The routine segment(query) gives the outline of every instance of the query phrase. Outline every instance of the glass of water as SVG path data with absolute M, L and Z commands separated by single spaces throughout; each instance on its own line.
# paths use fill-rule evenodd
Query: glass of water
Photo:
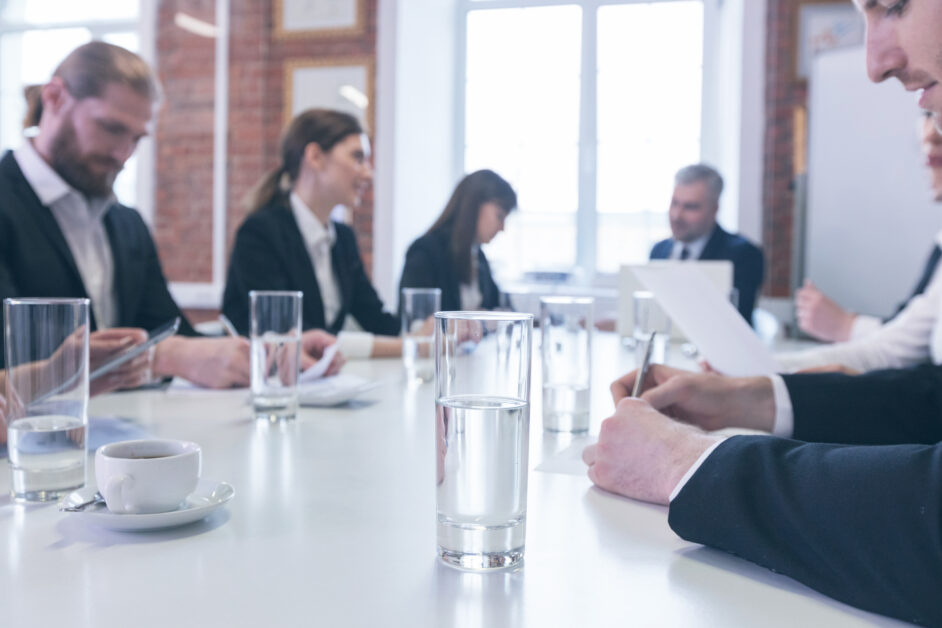
M 533 315 L 504 312 L 438 312 L 435 317 L 437 504 L 437 540 L 439 554 L 446 564 L 465 569 L 480 570 L 510 567 L 522 561 L 525 544 L 529 430 L 530 373 Z
M 250 291 L 251 388 L 253 405 L 256 418 L 274 421 L 295 418 L 298 406 L 298 381 L 300 362 L 302 300 L 303 296 L 300 291 Z
M 593 298 L 543 297 L 540 303 L 540 309 L 543 397 L 543 425 L 545 430 L 561 432 L 586 432 L 589 428 L 589 388 L 591 380 L 591 341 L 593 326 Z
M 652 332 L 655 332 L 654 341 L 651 356 L 651 363 L 663 364 L 667 363 L 671 329 L 671 323 L 670 319 L 658 303 L 653 293 L 646 291 L 635 291 L 633 295 L 634 317 L 634 331 L 636 363 L 640 365 L 647 342 Z
M 89 391 L 89 299 L 4 299 L 6 388 L 2 393 L 7 401 L 7 428 L 9 461 L 12 472 L 12 497 L 19 501 L 51 501 L 85 485 L 87 414 Z
M 437 288 L 403 288 L 401 294 L 401 312 L 403 345 L 402 356 L 408 382 L 428 382 L 434 380 L 434 361 L 432 357 L 432 343 L 434 336 L 432 316 L 441 309 L 441 290 Z

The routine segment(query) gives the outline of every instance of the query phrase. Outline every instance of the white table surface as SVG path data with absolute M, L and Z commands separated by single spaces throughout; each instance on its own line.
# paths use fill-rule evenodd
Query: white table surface
M 251 419 L 245 391 L 135 392 L 93 398 L 90 414 L 128 416 L 154 436 L 195 440 L 203 447 L 203 477 L 231 482 L 237 493 L 227 508 L 198 523 L 170 530 L 141 533 L 110 532 L 48 505 L 21 505 L 0 497 L 0 626 L 627 626 L 853 626 L 896 625 L 894 621 L 850 608 L 777 574 L 724 553 L 683 542 L 667 527 L 667 509 L 632 501 L 595 489 L 585 476 L 532 470 L 570 444 L 570 437 L 542 433 L 538 360 L 534 361 L 527 539 L 525 564 L 516 570 L 481 574 L 454 570 L 437 560 L 435 542 L 433 385 L 406 386 L 397 360 L 349 363 L 347 371 L 381 380 L 385 385 L 347 408 L 304 409 L 295 421 L 271 426 Z M 592 432 L 612 408 L 607 396 L 607 382 L 633 365 L 633 354 L 622 349 L 611 334 L 596 339 Z M 9 472 L 0 473 L 0 492 L 9 493 Z

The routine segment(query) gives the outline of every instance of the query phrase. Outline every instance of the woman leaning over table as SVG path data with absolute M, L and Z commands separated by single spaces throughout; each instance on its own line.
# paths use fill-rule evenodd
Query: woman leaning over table
M 247 333 L 249 325 L 249 290 L 299 290 L 303 292 L 303 329 L 320 328 L 339 335 L 338 341 L 346 357 L 399 355 L 402 342 L 396 337 L 400 330 L 399 318 L 383 310 L 383 305 L 366 274 L 352 228 L 330 220 L 331 210 L 338 205 L 356 207 L 372 178 L 369 141 L 357 119 L 349 114 L 325 109 L 310 109 L 296 116 L 282 134 L 280 164 L 259 181 L 249 201 L 249 215 L 238 230 L 231 256 L 222 310 L 241 333 Z
M 517 206 L 517 197 L 509 183 L 491 170 L 480 170 L 466 176 L 457 186 L 442 213 L 426 234 L 414 241 L 408 249 L 399 288 L 440 288 L 442 311 L 492 309 L 499 306 L 500 292 L 492 276 L 488 262 L 479 245 L 488 243 L 503 229 L 506 217 Z

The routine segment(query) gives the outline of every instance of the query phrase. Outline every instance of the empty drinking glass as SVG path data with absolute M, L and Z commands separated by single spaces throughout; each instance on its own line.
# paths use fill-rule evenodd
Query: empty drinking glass
M 402 356 L 408 382 L 428 382 L 434 380 L 434 361 L 432 357 L 432 343 L 434 338 L 433 315 L 441 309 L 441 290 L 437 288 L 403 288 L 401 292 L 401 312 L 403 345 Z
M 298 405 L 298 390 L 297 386 L 300 364 L 300 350 L 302 330 L 302 293 L 298 291 L 250 291 L 251 388 L 253 405 L 256 418 L 272 421 L 295 418 Z

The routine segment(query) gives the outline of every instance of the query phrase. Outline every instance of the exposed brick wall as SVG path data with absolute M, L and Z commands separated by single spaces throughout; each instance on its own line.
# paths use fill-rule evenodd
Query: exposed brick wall
M 208 22 L 214 22 L 214 0 L 163 0 L 159 3 L 157 33 L 157 66 L 165 91 L 165 103 L 160 113 L 156 137 L 158 156 L 156 172 L 155 235 L 165 272 L 171 281 L 209 282 L 212 276 L 212 173 L 215 40 L 199 37 L 174 26 L 173 18 L 178 10 Z M 227 235 L 227 255 L 236 230 L 246 215 L 241 201 L 262 174 L 278 164 L 278 139 L 283 126 L 284 65 L 289 61 L 341 56 L 367 56 L 376 59 L 376 0 L 365 0 L 365 29 L 362 35 L 325 38 L 309 37 L 278 38 L 274 36 L 274 0 L 232 0 L 230 18 Z M 368 271 L 372 266 L 372 193 L 365 195 L 363 206 L 354 210 L 353 223 Z
M 795 198 L 793 186 L 794 178 L 794 114 L 796 106 L 807 106 L 807 87 L 805 82 L 797 80 L 794 75 L 797 37 L 799 0 L 768 0 L 767 35 L 766 112 L 767 120 L 764 149 L 763 202 L 763 244 L 769 265 L 764 290 L 769 296 L 790 296 L 794 283 L 791 274 Z

